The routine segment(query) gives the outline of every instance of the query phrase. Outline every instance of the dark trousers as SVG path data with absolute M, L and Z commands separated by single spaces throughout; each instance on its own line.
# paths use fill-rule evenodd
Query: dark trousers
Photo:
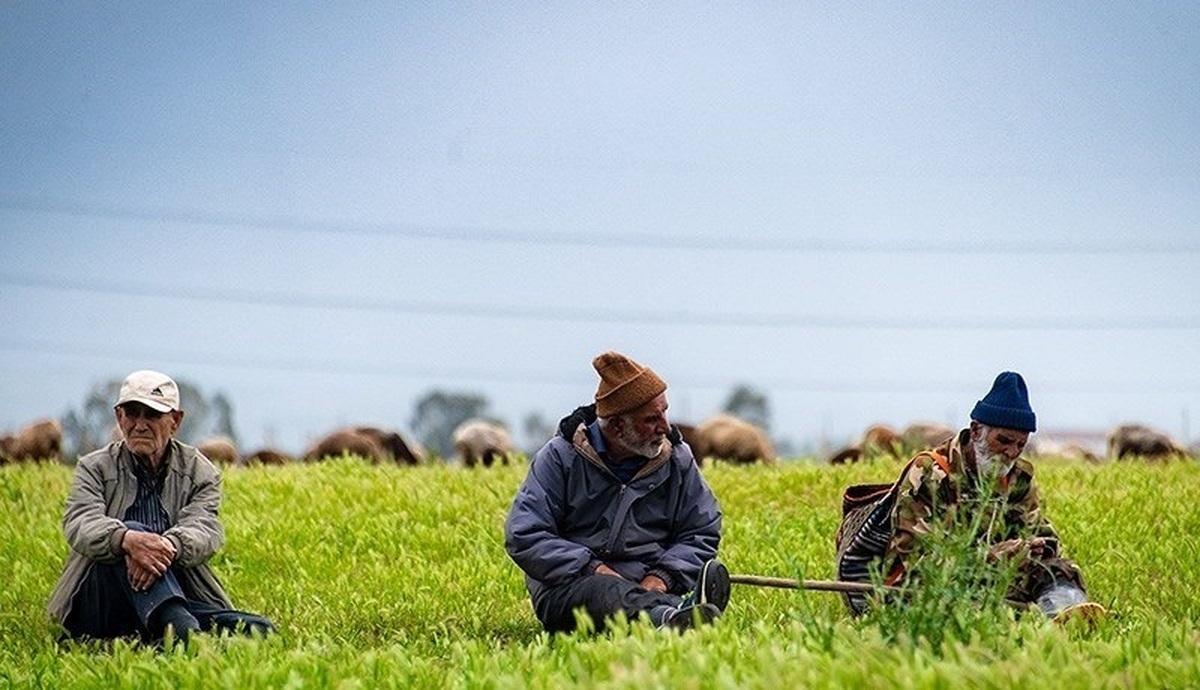
M 615 576 L 592 575 L 579 578 L 571 582 L 544 590 L 534 602 L 535 613 L 545 629 L 550 632 L 569 632 L 576 628 L 575 611 L 581 609 L 592 622 L 596 630 L 603 630 L 606 621 L 619 613 L 624 613 L 629 620 L 633 620 L 642 612 L 650 613 L 657 607 L 671 607 L 680 605 L 681 596 L 647 590 L 635 583 Z
M 178 600 L 197 620 L 202 631 L 257 632 L 264 634 L 275 630 L 274 625 L 264 617 L 241 611 L 228 609 L 188 597 L 175 574 L 175 569 L 171 568 L 146 591 L 135 591 L 129 583 L 127 567 L 123 559 L 115 564 L 93 563 L 75 595 L 64 626 L 71 638 L 109 639 L 137 634 L 145 641 L 156 641 L 164 635 L 163 629 L 153 629 L 152 616 L 164 603 Z M 133 529 L 138 523 L 127 523 Z

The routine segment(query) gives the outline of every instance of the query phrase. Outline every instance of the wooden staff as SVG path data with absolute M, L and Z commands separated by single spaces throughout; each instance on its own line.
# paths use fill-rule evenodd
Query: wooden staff
M 869 583 L 822 580 L 800 580 L 785 578 L 740 574 L 730 574 L 730 583 L 777 588 L 856 593 L 866 593 L 893 590 L 897 588 L 882 586 L 878 587 Z
M 799 580 L 788 578 L 740 574 L 730 574 L 730 583 L 785 589 L 826 591 L 850 593 L 898 592 L 901 588 L 883 585 L 877 586 L 869 583 L 823 580 Z M 1097 610 L 1107 613 L 1101 605 L 1090 603 L 1076 605 L 1084 609 L 1081 615 L 1090 618 L 1095 617 Z M 1018 608 L 1036 608 L 1036 604 L 1015 601 L 1006 598 L 1005 603 Z M 1066 611 L 1076 607 L 1069 607 Z

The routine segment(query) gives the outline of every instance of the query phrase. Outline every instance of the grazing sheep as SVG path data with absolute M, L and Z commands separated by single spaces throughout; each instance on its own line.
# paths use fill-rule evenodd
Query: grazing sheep
M 507 465 L 509 454 L 514 451 L 509 433 L 504 427 L 482 419 L 471 419 L 459 425 L 453 432 L 452 439 L 458 456 L 465 466 L 472 467 L 481 464 L 486 467 L 491 467 L 497 460 Z
M 750 464 L 759 461 L 769 464 L 774 463 L 777 458 L 774 447 L 764 430 L 750 423 L 728 414 L 720 414 L 705 421 L 696 428 L 697 441 L 692 447 L 694 454 L 698 461 L 709 457 L 740 464 Z
M 1188 457 L 1188 449 L 1165 433 L 1139 424 L 1126 424 L 1116 427 L 1109 435 L 1107 441 L 1108 455 L 1110 459 L 1119 460 L 1129 457 L 1142 457 L 1148 460 L 1161 460 Z
M 939 446 L 955 434 L 955 430 L 946 425 L 928 422 L 914 422 L 899 433 L 888 425 L 876 424 L 868 427 L 861 440 L 832 454 L 829 459 L 830 464 L 840 464 L 859 461 L 865 457 L 888 456 L 905 462 L 919 451 Z
M 1044 439 L 1037 439 L 1027 447 L 1027 452 L 1032 456 L 1086 462 L 1090 464 L 1098 464 L 1102 461 L 1096 454 L 1082 444 L 1069 442 L 1061 442 Z
M 337 429 L 311 446 L 303 456 L 306 461 L 318 461 L 327 457 L 337 457 L 345 453 L 359 456 L 375 464 L 382 462 L 394 462 L 406 464 L 419 464 L 422 456 L 419 447 L 415 450 L 396 432 L 369 426 L 359 426 L 347 428 Z
M 340 457 L 344 454 L 358 456 L 373 463 L 379 463 L 389 458 L 382 444 L 374 436 L 363 433 L 354 428 L 344 428 L 335 430 L 317 441 L 304 453 L 303 457 L 306 462 L 315 462 L 330 458 Z
M 890 426 L 882 424 L 875 424 L 868 427 L 864 433 L 862 444 L 864 453 L 869 456 L 880 455 L 889 455 L 899 459 L 905 454 L 904 437 Z
M 398 464 L 417 465 L 423 461 L 424 451 L 419 444 L 407 442 L 398 432 L 372 427 L 360 426 L 353 430 L 373 438 L 377 441 L 392 461 Z
M 258 465 L 282 466 L 294 461 L 289 455 L 277 450 L 269 448 L 262 448 L 246 456 L 242 460 L 242 464 L 247 466 Z
M 930 422 L 916 422 L 907 426 L 902 433 L 905 447 L 913 452 L 905 454 L 910 456 L 922 450 L 938 447 L 955 434 L 956 430 L 949 426 L 942 424 Z
M 239 464 L 239 454 L 236 445 L 230 437 L 221 435 L 207 438 L 199 442 L 196 446 L 204 456 L 217 465 L 228 466 Z
M 62 439 L 62 430 L 58 421 L 53 419 L 43 419 L 31 423 L 19 429 L 15 434 L 0 438 L 0 464 L 48 460 L 58 461 L 61 457 Z
M 873 424 L 866 429 L 861 441 L 835 452 L 829 459 L 829 464 L 841 464 L 858 461 L 864 458 L 876 457 L 885 455 L 898 459 L 904 459 L 907 452 L 903 436 L 897 432 L 892 427 L 882 424 Z

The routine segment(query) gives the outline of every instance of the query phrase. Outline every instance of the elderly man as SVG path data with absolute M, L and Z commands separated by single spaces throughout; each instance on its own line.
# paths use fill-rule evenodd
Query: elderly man
M 1032 465 L 1020 455 L 1037 425 L 1023 378 L 1015 372 L 1002 372 L 989 391 L 972 409 L 970 426 L 945 442 L 942 446 L 920 452 L 907 465 L 894 485 L 858 485 L 848 489 L 843 500 L 843 521 L 837 536 L 837 564 L 839 580 L 869 582 L 874 567 L 887 585 L 898 585 L 921 556 L 929 538 L 940 530 L 966 526 L 976 529 L 975 539 L 988 545 L 988 562 L 1013 564 L 1016 575 L 1006 596 L 1014 602 L 1035 603 L 1049 617 L 1087 601 L 1080 570 L 1060 554 L 1058 538 L 1049 521 L 1042 515 Z M 846 594 L 846 603 L 855 616 L 868 608 L 863 594 Z
M 224 533 L 217 516 L 221 495 L 221 474 L 201 453 L 173 438 L 183 419 L 177 383 L 163 373 L 145 370 L 134 372 L 123 381 L 115 407 L 116 423 L 124 439 L 80 458 L 66 505 L 62 528 L 72 551 L 47 607 L 50 615 L 74 639 L 104 639 L 138 634 L 145 641 L 162 641 L 170 628 L 176 640 L 187 640 L 194 632 L 218 630 L 267 633 L 275 628 L 266 618 L 236 610 L 206 562 L 223 545 Z
M 597 630 L 619 612 L 631 620 L 645 614 L 658 627 L 682 629 L 720 617 L 729 600 L 730 584 L 727 568 L 714 559 L 720 539 L 721 512 L 716 499 L 700 473 L 690 450 L 667 420 L 666 384 L 650 369 L 621 354 L 607 351 L 592 361 L 600 379 L 594 405 L 582 407 L 561 421 L 558 434 L 534 455 L 529 472 L 512 505 L 506 524 L 506 549 L 524 573 L 535 613 L 547 632 L 573 631 L 580 610 Z

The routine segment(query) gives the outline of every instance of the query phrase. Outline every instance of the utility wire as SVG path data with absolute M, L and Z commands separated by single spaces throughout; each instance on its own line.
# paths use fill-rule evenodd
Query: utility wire
M 371 363 L 339 359 L 290 357 L 273 353 L 268 356 L 242 355 L 231 357 L 193 351 L 173 350 L 169 360 L 177 366 L 208 366 L 288 373 L 380 377 L 416 380 L 460 381 L 471 383 L 485 383 L 568 386 L 585 390 L 594 385 L 594 377 L 585 372 L 569 375 L 551 371 L 494 367 L 483 369 L 424 365 L 413 363 Z M 859 380 L 801 378 L 786 376 L 772 376 L 767 384 L 749 384 L 769 391 L 830 394 L 972 394 L 978 392 L 979 382 L 940 381 L 923 378 L 919 381 Z M 1142 382 L 1103 381 L 1038 382 L 1040 394 L 1083 393 L 1094 395 L 1127 395 L 1134 390 L 1152 390 L 1159 394 L 1195 392 L 1200 386 L 1200 381 Z M 126 361 L 130 352 L 74 343 L 67 344 L 30 339 L 21 341 L 0 341 L 0 351 L 17 353 Z M 684 389 L 728 390 L 739 384 L 748 384 L 744 377 L 683 376 L 672 376 L 672 387 Z
M 156 299 L 207 301 L 248 306 L 416 314 L 439 317 L 474 318 L 572 323 L 595 323 L 673 326 L 705 326 L 857 330 L 1021 331 L 1099 331 L 1192 330 L 1200 328 L 1200 315 L 1109 317 L 1100 316 L 988 317 L 863 317 L 810 314 L 753 314 L 734 312 L 608 309 L 594 305 L 587 308 L 439 302 L 363 296 L 299 294 L 292 292 L 251 291 L 208 286 L 188 287 L 115 280 L 41 276 L 21 273 L 0 272 L 0 284 L 29 288 Z
M 374 223 L 359 221 L 323 220 L 284 215 L 275 216 L 217 212 L 195 209 L 160 207 L 138 207 L 119 204 L 25 197 L 0 192 L 0 208 L 18 211 L 163 224 L 174 223 L 233 229 L 248 229 L 325 234 L 376 236 L 422 240 L 678 250 L 819 253 L 956 255 L 963 254 L 1015 255 L 1132 255 L 1200 253 L 1200 239 L 1146 239 L 1144 234 L 1129 232 L 1124 237 L 1079 241 L 1043 239 L 1027 240 L 1006 238 L 1002 241 L 963 238 L 931 240 L 889 237 L 880 239 L 811 237 L 714 236 L 628 232 L 604 233 L 462 227 L 441 227 L 404 223 Z

